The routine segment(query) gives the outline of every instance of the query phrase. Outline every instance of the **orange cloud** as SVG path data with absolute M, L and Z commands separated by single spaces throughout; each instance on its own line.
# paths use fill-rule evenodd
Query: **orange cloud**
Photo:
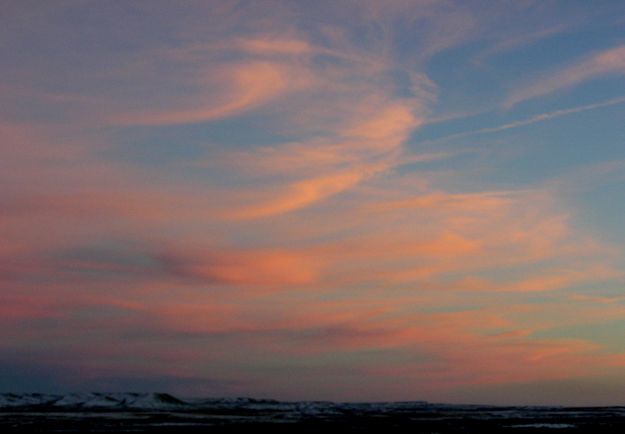
M 259 205 L 236 211 L 226 215 L 236 218 L 250 219 L 270 216 L 290 212 L 310 205 L 353 187 L 375 174 L 385 171 L 394 166 L 398 160 L 396 152 L 411 130 L 420 124 L 414 116 L 405 106 L 386 107 L 381 113 L 371 118 L 360 120 L 353 126 L 348 127 L 344 134 L 354 141 L 345 143 L 341 145 L 312 143 L 318 148 L 312 151 L 300 146 L 295 147 L 289 146 L 279 149 L 273 149 L 271 153 L 261 151 L 260 158 L 265 161 L 264 168 L 267 172 L 282 172 L 286 166 L 293 170 L 299 166 L 303 166 L 305 170 L 327 170 L 329 164 L 335 173 L 291 182 L 275 199 L 269 199 Z M 342 164 L 352 166 L 349 170 L 341 168 Z
M 406 104 L 396 103 L 380 108 L 371 116 L 365 116 L 359 119 L 352 125 L 347 126 L 345 131 L 341 134 L 361 140 L 371 141 L 374 148 L 388 149 L 401 144 L 408 134 L 423 123 L 423 119 L 420 119 L 413 114 L 411 109 Z M 357 147 L 364 147 L 368 145 L 362 146 L 359 141 Z
M 309 54 L 317 50 L 319 50 L 306 41 L 297 39 L 289 39 L 272 37 L 266 36 L 268 37 L 259 37 L 237 40 L 236 46 L 237 46 L 244 50 L 254 54 L 299 55 Z
M 369 206 L 370 211 L 389 212 L 394 212 L 411 209 L 431 209 L 440 211 L 454 209 L 461 211 L 495 212 L 500 209 L 511 203 L 514 192 L 490 192 L 459 194 L 454 194 L 439 192 L 432 192 L 419 196 L 405 199 L 390 201 L 382 201 Z
M 481 278 L 471 277 L 467 277 L 456 284 L 450 285 L 450 289 L 477 291 L 506 292 L 524 292 L 551 291 L 585 283 L 596 283 L 608 280 L 621 280 L 624 274 L 615 269 L 602 265 L 597 265 L 584 266 L 570 270 L 543 270 L 536 276 L 531 276 L 515 281 L 507 281 L 499 282 Z
M 355 185 L 365 177 L 365 173 L 360 171 L 352 171 L 298 181 L 287 187 L 285 192 L 274 199 L 270 199 L 257 205 L 240 209 L 231 213 L 226 214 L 227 217 L 238 219 L 254 219 L 272 216 L 289 212 L 308 206 L 323 199 L 327 198 Z
M 264 250 L 259 249 L 241 250 L 212 248 L 207 251 L 193 249 L 187 250 L 164 251 L 159 257 L 164 263 L 169 272 L 177 276 L 194 280 L 201 282 L 248 286 L 262 285 L 285 286 L 310 284 L 316 280 L 318 272 L 318 265 L 314 259 L 296 251 Z
M 515 330 L 505 333 L 488 333 L 489 329 L 499 330 L 515 326 L 513 322 L 483 310 L 425 315 L 419 323 L 420 333 L 413 334 L 409 341 L 404 343 L 404 349 L 413 345 L 431 355 L 432 360 L 414 364 L 390 361 L 384 366 L 372 366 L 368 368 L 368 374 L 382 377 L 390 375 L 401 378 L 405 381 L 418 383 L 427 390 L 431 387 L 451 389 L 472 384 L 480 385 L 535 381 L 558 378 L 567 378 L 592 373 L 590 366 L 608 365 L 598 346 L 586 341 L 570 339 L 533 339 L 527 330 Z
M 317 132 L 312 139 L 305 137 L 295 142 L 263 147 L 249 151 L 224 151 L 218 160 L 239 168 L 243 177 L 261 174 L 268 185 L 247 185 L 246 190 L 252 190 L 259 203 L 250 207 L 246 206 L 224 213 L 229 217 L 249 219 L 278 215 L 301 209 L 330 197 L 337 193 L 351 189 L 376 173 L 382 173 L 400 163 L 403 143 L 412 131 L 423 123 L 426 104 L 429 100 L 429 93 L 424 91 L 411 98 L 394 97 L 392 90 L 382 88 L 371 93 L 370 86 L 386 73 L 386 66 L 379 62 L 373 66 L 362 66 L 359 53 L 347 47 L 331 52 L 342 57 L 343 62 L 336 65 L 317 64 L 313 59 L 317 54 L 327 54 L 325 50 L 317 48 L 302 40 L 261 37 L 238 41 L 238 45 L 254 56 L 273 55 L 272 60 L 258 61 L 258 64 L 283 67 L 301 81 L 314 76 L 301 87 L 295 79 L 288 79 L 288 89 L 276 92 L 276 96 L 286 96 L 286 91 L 299 90 L 302 98 L 281 99 L 283 109 L 279 114 L 285 124 L 301 125 L 303 131 Z M 278 79 L 255 74 L 253 78 L 263 82 L 280 83 Z M 419 78 L 414 90 L 432 85 Z M 281 180 L 280 186 L 271 181 L 272 175 Z M 290 58 L 295 54 L 304 56 L 297 59 Z M 328 119 L 329 112 L 339 114 Z M 272 195 L 265 192 L 270 189 L 276 192 Z M 258 183 L 258 177 L 251 182 Z M 283 174 L 289 175 L 285 180 Z
M 306 71 L 294 69 L 284 64 L 272 62 L 250 62 L 224 68 L 210 72 L 208 76 L 200 80 L 195 84 L 204 98 L 192 97 L 197 102 L 193 108 L 171 108 L 138 114 L 128 114 L 119 120 L 121 124 L 136 125 L 164 125 L 194 123 L 212 121 L 223 118 L 236 115 L 264 104 L 274 99 L 285 92 L 304 88 L 310 85 L 311 78 Z M 203 86 L 208 87 L 213 93 L 204 92 Z

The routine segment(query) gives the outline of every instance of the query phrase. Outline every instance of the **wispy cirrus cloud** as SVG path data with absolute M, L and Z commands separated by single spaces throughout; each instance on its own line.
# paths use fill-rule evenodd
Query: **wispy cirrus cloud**
M 539 79 L 525 86 L 513 91 L 506 100 L 505 105 L 509 107 L 524 101 L 542 96 L 563 89 L 572 87 L 580 84 L 586 81 L 609 75 L 620 75 L 625 74 L 625 46 L 616 46 L 616 47 L 601 51 L 586 57 L 563 68 L 546 74 Z
M 536 43 L 542 40 L 567 31 L 571 30 L 572 24 L 561 24 L 538 30 L 528 33 L 524 33 L 520 35 L 516 35 L 497 42 L 482 51 L 474 58 L 474 62 L 480 65 L 485 63 L 490 58 L 498 55 L 507 53 Z
M 195 86 L 202 88 L 202 94 L 185 98 L 178 107 L 174 106 L 168 109 L 126 114 L 114 122 L 129 125 L 168 125 L 196 123 L 213 121 L 240 114 L 268 103 L 284 93 L 309 86 L 313 78 L 307 71 L 278 63 L 251 62 L 247 63 L 224 66 L 220 72 L 215 67 L 204 77 L 197 77 Z M 193 106 L 191 100 L 196 100 Z

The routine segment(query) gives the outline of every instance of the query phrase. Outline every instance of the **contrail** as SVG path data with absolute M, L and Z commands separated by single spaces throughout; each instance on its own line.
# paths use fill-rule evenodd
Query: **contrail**
M 536 123 L 542 122 L 576 113 L 592 110 L 596 109 L 625 103 L 625 96 L 616 98 L 596 103 L 571 108 L 558 110 L 533 116 L 529 118 L 494 127 L 491 127 L 448 135 L 431 141 L 434 142 L 465 137 L 482 134 L 489 134 L 520 127 Z

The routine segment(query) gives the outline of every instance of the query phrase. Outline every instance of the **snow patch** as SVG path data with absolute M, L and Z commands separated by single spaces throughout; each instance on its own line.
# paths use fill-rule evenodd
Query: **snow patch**
M 576 428 L 576 426 L 571 424 L 559 423 L 533 423 L 531 424 L 527 424 L 511 425 L 507 427 L 512 428 L 536 428 L 540 429 L 542 428 L 559 429 Z

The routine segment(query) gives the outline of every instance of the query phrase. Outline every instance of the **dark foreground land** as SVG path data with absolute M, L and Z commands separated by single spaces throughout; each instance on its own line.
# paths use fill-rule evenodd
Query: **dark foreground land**
M 564 407 L 502 407 L 432 404 L 424 402 L 377 403 L 285 402 L 269 400 L 231 399 L 182 400 L 166 394 L 97 394 L 79 395 L 24 395 L 0 394 L 0 433 L 50 432 L 101 433 L 145 432 L 154 433 L 249 433 L 265 432 L 284 433 L 321 433 L 325 430 L 335 429 L 345 433 L 477 433 L 481 434 L 496 433 L 621 433 L 625 432 L 625 407 L 568 408 Z

